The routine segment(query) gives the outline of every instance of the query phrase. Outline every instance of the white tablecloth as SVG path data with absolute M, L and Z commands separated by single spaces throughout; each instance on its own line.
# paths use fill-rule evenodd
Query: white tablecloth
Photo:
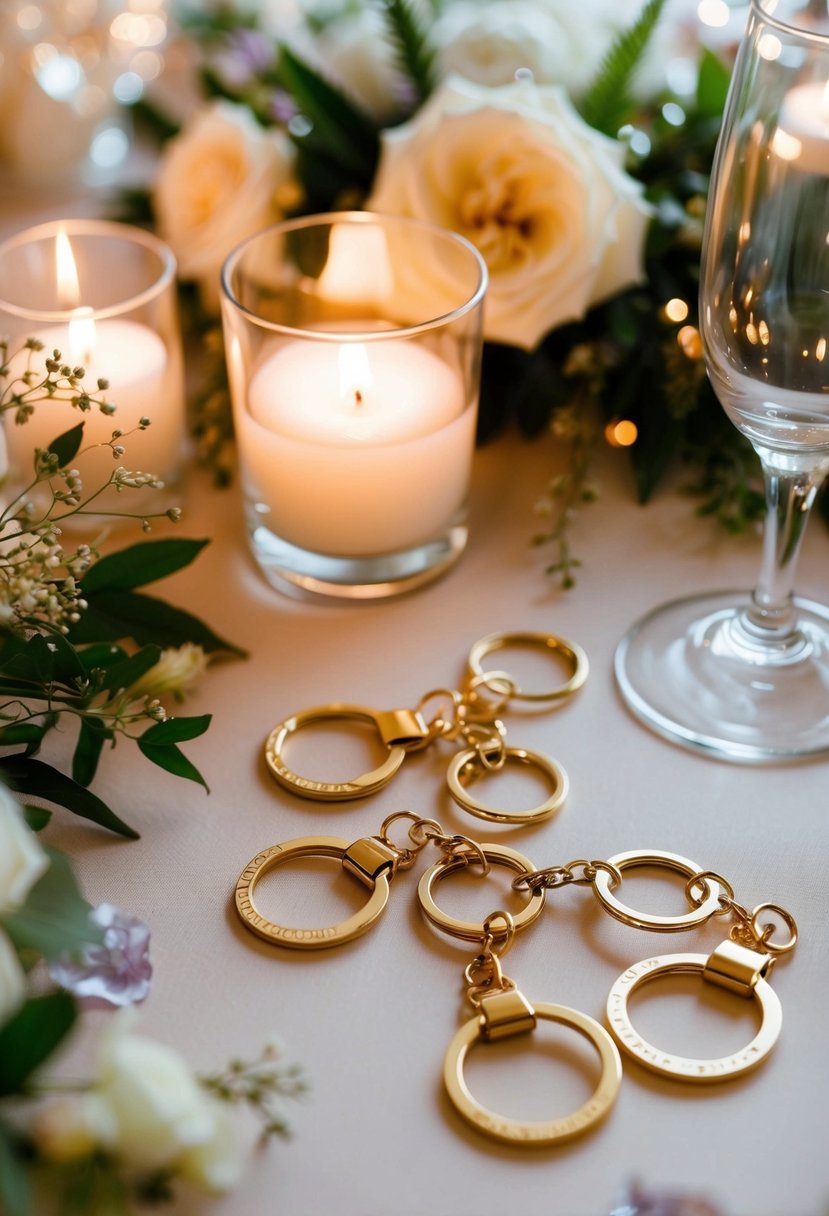
M 90 901 L 113 900 L 152 925 L 155 976 L 141 1028 L 181 1049 L 202 1072 L 255 1051 L 273 1033 L 305 1069 L 311 1092 L 285 1111 L 296 1134 L 258 1157 L 239 1189 L 216 1205 L 223 1216 L 276 1211 L 296 1216 L 492 1216 L 521 1209 L 575 1216 L 604 1216 L 627 1180 L 709 1196 L 727 1216 L 821 1216 L 829 1204 L 824 1097 L 827 1080 L 829 769 L 826 762 L 749 768 L 713 762 L 668 744 L 633 721 L 620 702 L 612 678 L 613 647 L 631 622 L 656 604 L 686 591 L 751 585 L 759 559 L 759 538 L 729 538 L 693 515 L 693 502 L 667 490 L 645 509 L 635 503 L 625 456 L 606 451 L 600 462 L 602 498 L 581 513 L 572 537 L 584 563 L 574 590 L 563 594 L 542 570 L 550 554 L 530 548 L 534 508 L 555 458 L 550 439 L 529 443 L 507 434 L 476 455 L 470 543 L 459 565 L 445 579 L 409 597 L 370 605 L 307 605 L 281 596 L 265 585 L 247 554 L 237 490 L 217 492 L 201 472 L 189 475 L 178 534 L 212 539 L 199 561 L 156 589 L 250 650 L 249 660 L 217 663 L 181 712 L 215 714 L 209 734 L 185 747 L 210 784 L 211 793 L 163 774 L 123 743 L 104 756 L 95 787 L 143 835 L 126 843 L 59 812 L 48 832 L 50 842 L 71 852 Z M 634 849 L 669 849 L 728 876 L 745 905 L 771 900 L 790 908 L 800 924 L 801 944 L 772 976 L 785 1013 L 781 1041 L 760 1071 L 728 1085 L 694 1087 L 660 1079 L 626 1058 L 619 1102 L 599 1130 L 559 1149 L 515 1150 L 483 1139 L 460 1122 L 441 1091 L 442 1055 L 463 1017 L 461 973 L 475 951 L 429 930 L 415 905 L 416 876 L 434 857 L 395 878 L 386 915 L 368 935 L 340 949 L 309 954 L 269 947 L 241 927 L 231 901 L 237 875 L 261 847 L 312 833 L 353 838 L 375 832 L 386 814 L 404 808 L 439 818 L 447 830 L 511 844 L 540 866 Z M 509 742 L 555 755 L 571 775 L 572 791 L 560 815 L 535 830 L 506 830 L 473 820 L 449 802 L 443 780 L 451 748 L 409 757 L 391 787 L 370 799 L 338 805 L 302 801 L 276 785 L 263 762 L 263 743 L 273 724 L 295 710 L 336 700 L 382 707 L 412 706 L 428 688 L 457 684 L 470 643 L 493 630 L 542 630 L 573 638 L 588 650 L 592 672 L 582 693 L 553 713 L 507 715 Z M 553 891 L 541 919 L 517 940 L 503 967 L 530 999 L 567 1004 L 601 1019 L 610 983 L 632 962 L 659 953 L 710 950 L 724 934 L 722 922 L 672 937 L 635 931 L 603 915 L 588 888 Z M 708 1057 L 738 1048 L 753 1035 L 751 1005 L 682 979 L 645 994 L 636 1012 L 644 1034 L 671 1049 Z M 582 1064 L 508 1048 L 504 1067 L 469 1071 L 478 1093 L 510 1113 L 538 1118 L 577 1106 L 590 1089 Z M 259 902 L 276 917 L 318 925 L 342 916 L 350 888 L 309 866 L 264 880 Z M 806 540 L 798 581 L 801 594 L 829 600 L 829 537 L 816 519 Z M 506 899 L 505 886 L 470 881 L 438 889 L 447 906 L 487 913 Z M 682 887 L 648 889 L 631 877 L 625 895 L 656 910 L 679 911 Z M 551 1082 L 543 1104 L 532 1086 L 548 1069 Z M 514 788 L 507 778 L 485 794 L 496 801 Z M 45 758 L 70 754 L 68 737 Z M 331 754 L 323 753 L 320 775 L 331 775 Z M 336 756 L 351 740 L 330 740 Z

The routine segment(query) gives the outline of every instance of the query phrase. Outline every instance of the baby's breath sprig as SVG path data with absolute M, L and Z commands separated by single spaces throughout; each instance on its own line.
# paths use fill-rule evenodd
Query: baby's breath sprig
M 105 395 L 110 383 L 104 378 L 97 378 L 96 389 L 90 392 L 83 384 L 86 373 L 82 366 L 73 367 L 64 362 L 61 351 L 55 348 L 43 361 L 45 371 L 35 367 L 35 356 L 44 350 L 43 342 L 33 337 L 27 338 L 19 349 L 9 356 L 10 339 L 0 336 L 0 378 L 6 382 L 0 403 L 0 413 L 14 412 L 15 424 L 24 424 L 32 415 L 38 402 L 53 400 L 67 402 L 82 413 L 88 413 L 96 406 L 106 417 L 114 414 L 117 408 Z M 25 364 L 22 370 L 12 369 L 23 360 Z
M 83 449 L 83 420 L 34 452 L 30 481 L 0 512 L 0 780 L 27 797 L 41 797 L 126 837 L 138 834 L 89 790 L 104 746 L 122 738 L 132 741 L 150 761 L 167 772 L 208 786 L 178 745 L 206 732 L 211 716 L 181 717 L 170 715 L 159 697 L 169 694 L 177 699 L 204 671 L 207 653 L 222 651 L 243 655 L 194 616 L 134 590 L 188 565 L 207 542 L 165 539 L 141 542 L 102 557 L 94 543 L 80 543 L 72 552 L 63 549 L 61 525 L 72 516 L 134 518 L 147 533 L 156 519 L 179 520 L 179 507 L 164 507 L 155 512 L 115 510 L 100 495 L 159 489 L 164 485 L 156 475 L 117 464 L 101 484 L 88 491 L 73 461 L 90 449 Z M 24 425 L 39 402 L 67 401 L 84 415 L 96 406 L 106 416 L 116 409 L 106 398 L 107 381 L 99 379 L 93 393 L 83 387 L 84 368 L 65 366 L 57 349 L 45 361 L 45 373 L 34 365 L 43 344 L 31 338 L 7 361 L 8 341 L 0 341 L 0 415 L 13 410 L 15 421 Z M 79 723 L 70 776 L 35 758 L 45 739 L 66 717 Z M 107 441 L 89 447 L 110 448 L 115 463 L 122 460 L 130 432 L 114 429 Z M 151 420 L 142 416 L 134 430 L 145 431 Z M 20 371 L 20 354 L 27 351 L 24 370 Z
M 231 1105 L 245 1104 L 250 1108 L 262 1124 L 262 1139 L 266 1140 L 273 1136 L 290 1137 L 290 1128 L 278 1105 L 282 1099 L 299 1099 L 309 1091 L 300 1066 L 281 1063 L 281 1049 L 277 1043 L 267 1043 L 258 1057 L 251 1061 L 233 1059 L 222 1073 L 199 1077 L 202 1086 L 216 1098 Z

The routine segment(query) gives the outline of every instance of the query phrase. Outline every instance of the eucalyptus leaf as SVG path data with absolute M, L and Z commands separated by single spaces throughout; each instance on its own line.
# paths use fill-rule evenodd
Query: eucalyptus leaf
M 160 768 L 177 776 L 191 780 L 201 785 L 209 792 L 209 787 L 200 773 L 175 744 L 154 745 L 145 741 L 143 735 L 138 741 L 139 748 L 146 757 Z
M 39 832 L 47 826 L 52 818 L 52 812 L 44 808 L 38 806 L 25 804 L 21 807 L 24 818 L 27 825 L 32 831 Z
M 30 998 L 16 1014 L 0 1028 L 0 1096 L 22 1093 L 30 1076 L 52 1053 L 64 1039 L 74 1024 L 77 1014 L 76 1004 L 68 993 L 59 991 L 48 995 Z
M 211 720 L 211 714 L 188 717 L 172 717 L 163 722 L 157 723 L 145 731 L 141 737 L 142 741 L 153 746 L 162 746 L 173 743 L 187 741 L 200 736 L 208 730 Z
M 67 467 L 72 461 L 81 447 L 84 433 L 84 423 L 82 422 L 63 433 L 49 443 L 48 451 L 57 456 L 61 468 Z
M 91 783 L 96 773 L 100 757 L 105 743 L 113 738 L 113 732 L 89 718 L 82 718 L 80 729 L 72 761 L 72 779 L 80 785 L 86 787 Z
M 122 661 L 107 668 L 103 682 L 102 687 L 113 694 L 128 688 L 135 683 L 148 671 L 157 664 L 161 656 L 161 648 L 155 644 L 150 644 L 145 646 L 135 654 L 126 658 Z
M 70 628 L 70 638 L 77 645 L 87 642 L 116 641 L 130 638 L 140 645 L 155 643 L 162 646 L 177 646 L 189 642 L 201 645 L 206 652 L 225 651 L 244 658 L 245 651 L 220 637 L 196 617 L 153 597 L 127 591 L 99 591 L 81 616 L 81 620 Z
M 106 591 L 127 591 L 165 577 L 189 565 L 210 541 L 184 538 L 142 541 L 99 559 L 83 576 L 82 584 L 85 595 Z
M 64 807 L 80 817 L 88 819 L 113 832 L 135 840 L 140 835 L 121 819 L 97 796 L 49 765 L 20 753 L 16 753 L 0 758 L 0 778 L 14 791 L 20 793 L 26 798 L 34 796 Z

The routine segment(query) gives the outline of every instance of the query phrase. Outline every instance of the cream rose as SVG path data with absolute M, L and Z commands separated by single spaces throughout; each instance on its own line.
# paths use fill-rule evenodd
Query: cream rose
M 49 859 L 23 818 L 20 807 L 5 787 L 0 784 L 0 913 L 16 909 L 24 903 L 31 888 L 49 867 Z M 0 1026 L 6 1021 L 22 1003 L 25 997 L 25 977 L 15 949 L 0 928 Z
M 187 127 L 165 145 L 152 195 L 160 235 L 169 243 L 177 259 L 181 278 L 199 283 L 206 305 L 217 306 L 220 268 L 228 253 L 243 239 L 282 217 L 281 201 L 297 196 L 292 145 L 282 131 L 262 129 L 246 108 L 218 100 L 197 112 Z
M 120 1016 L 115 1019 L 102 1046 L 100 1075 L 94 1094 L 110 1113 L 112 1130 L 109 1146 L 127 1165 L 150 1170 L 172 1165 L 186 1152 L 211 1140 L 214 1132 L 213 1103 L 199 1086 L 185 1061 L 169 1047 L 146 1037 L 125 1033 L 133 1018 Z
M 486 338 L 532 350 L 546 333 L 565 322 L 582 317 L 590 306 L 643 279 L 642 250 L 651 211 L 641 188 L 622 168 L 624 148 L 586 125 L 559 88 L 522 80 L 500 88 L 486 88 L 454 76 L 440 87 L 412 121 L 384 133 L 380 163 L 368 209 L 425 219 L 461 233 L 479 248 L 489 267 L 490 283 L 485 310 Z
M 24 973 L 15 950 L 5 933 L 0 930 L 0 1027 L 8 1020 L 24 1002 L 26 989 Z
M 612 38 L 610 31 L 597 24 L 592 7 L 587 21 L 583 6 L 544 3 L 537 0 L 499 0 L 483 5 L 467 0 L 448 5 L 433 27 L 432 38 L 444 74 L 455 73 L 477 83 L 493 86 L 510 84 L 519 68 L 531 72 L 536 82 L 563 85 L 571 96 L 578 96 L 589 84 Z

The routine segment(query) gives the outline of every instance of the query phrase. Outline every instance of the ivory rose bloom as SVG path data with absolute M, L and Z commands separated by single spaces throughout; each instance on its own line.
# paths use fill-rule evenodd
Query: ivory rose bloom
M 49 860 L 33 833 L 27 826 L 17 803 L 4 786 L 0 783 L 0 914 L 16 909 L 24 903 L 31 888 L 49 867 Z M 25 995 L 25 978 L 16 951 L 7 936 L 0 930 L 0 1026 L 22 1005 Z
M 532 349 L 552 328 L 582 317 L 590 306 L 643 279 L 642 250 L 651 212 L 641 185 L 623 171 L 624 146 L 596 132 L 581 119 L 561 89 L 524 80 L 490 89 L 454 76 L 443 83 L 412 121 L 383 133 L 380 165 L 368 206 L 372 210 L 420 218 L 457 231 L 477 246 L 487 262 L 491 280 L 485 309 L 485 335 L 490 340 Z
M 262 129 L 247 109 L 220 99 L 199 110 L 181 133 L 166 143 L 152 195 L 159 233 L 170 245 L 176 257 L 181 278 L 199 283 L 206 305 L 217 306 L 219 275 L 225 257 L 243 239 L 281 218 L 285 199 L 298 193 L 293 174 L 294 157 L 291 144 L 282 131 Z
M 479 84 L 498 86 L 511 82 L 520 68 L 530 71 L 538 84 L 560 84 L 573 96 L 579 96 L 589 84 L 612 40 L 612 33 L 595 9 L 596 5 L 588 5 L 588 20 L 583 6 L 547 3 L 542 0 L 496 0 L 486 5 L 473 0 L 460 0 L 447 6 L 432 29 L 432 43 L 437 49 L 440 66 L 444 74 L 455 73 Z

